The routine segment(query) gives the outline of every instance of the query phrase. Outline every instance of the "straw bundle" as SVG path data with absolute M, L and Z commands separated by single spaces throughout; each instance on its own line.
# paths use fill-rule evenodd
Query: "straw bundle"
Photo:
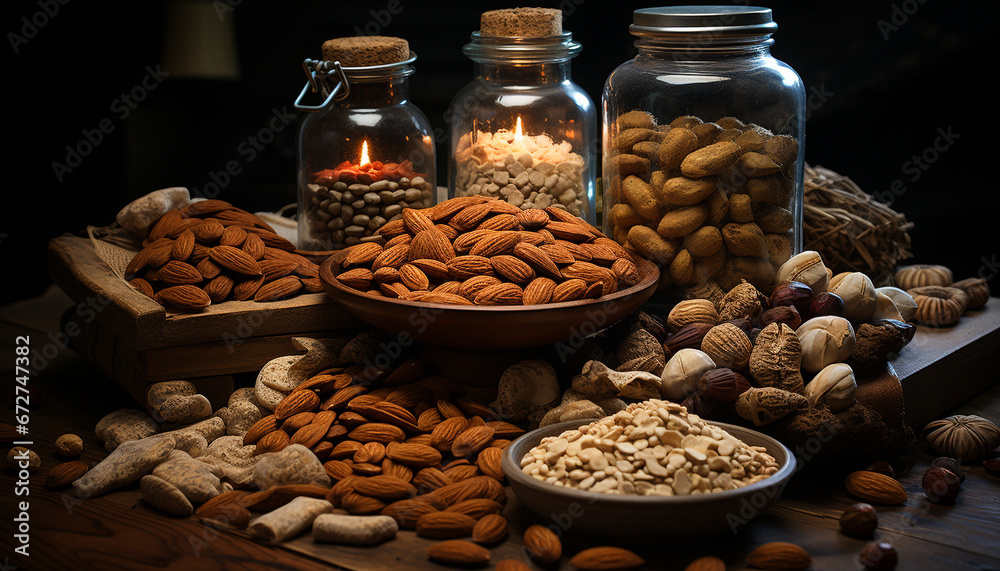
M 812 167 L 806 164 L 804 178 L 803 230 L 803 245 L 805 250 L 814 250 L 820 253 L 826 265 L 835 273 L 850 271 L 864 272 L 876 283 L 885 282 L 892 276 L 900 260 L 913 257 L 909 250 L 911 243 L 907 232 L 914 227 L 906 218 L 864 192 L 849 178 L 820 166 Z

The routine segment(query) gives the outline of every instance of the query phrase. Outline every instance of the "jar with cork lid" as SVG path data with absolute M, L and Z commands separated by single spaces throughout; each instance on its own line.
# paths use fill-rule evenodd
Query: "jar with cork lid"
M 337 250 L 359 243 L 381 239 L 377 233 L 384 224 L 401 217 L 402 209 L 430 207 L 436 202 L 435 151 L 431 125 L 425 115 L 409 99 L 408 77 L 414 73 L 413 63 L 416 58 L 405 39 L 380 36 L 333 38 L 323 43 L 321 60 L 306 59 L 303 63 L 308 81 L 295 103 L 296 108 L 306 112 L 298 128 L 298 246 L 307 250 Z
M 794 70 L 771 55 L 772 35 L 777 28 L 770 9 L 750 6 L 677 6 L 635 10 L 629 32 L 636 37 L 637 56 L 616 68 L 607 79 L 603 94 L 603 230 L 618 242 L 661 265 L 661 287 L 684 297 L 717 297 L 745 280 L 763 291 L 773 286 L 777 268 L 801 248 L 801 233 L 806 102 L 803 83 Z
M 562 10 L 538 8 L 515 8 L 490 11 L 481 14 L 480 30 L 471 34 L 471 42 L 464 46 L 463 53 L 475 62 L 475 79 L 456 94 L 446 115 L 450 138 L 449 178 L 448 187 L 450 197 L 481 195 L 500 198 L 522 209 L 561 208 L 592 223 L 596 221 L 595 208 L 597 150 L 600 141 L 596 108 L 587 93 L 572 81 L 570 63 L 582 48 L 562 26 Z

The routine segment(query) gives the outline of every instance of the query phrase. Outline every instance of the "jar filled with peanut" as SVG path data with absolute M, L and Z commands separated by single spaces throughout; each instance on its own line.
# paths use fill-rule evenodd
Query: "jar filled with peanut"
M 763 290 L 773 285 L 777 268 L 801 247 L 802 194 L 806 104 L 803 83 L 794 70 L 770 55 L 771 37 L 776 28 L 770 9 L 738 6 L 682 7 L 636 9 L 630 32 L 637 37 L 638 56 L 615 69 L 606 81 L 603 97 L 604 116 L 602 221 L 605 233 L 633 251 L 661 265 L 661 288 L 695 298 L 717 286 L 726 292 L 744 279 Z

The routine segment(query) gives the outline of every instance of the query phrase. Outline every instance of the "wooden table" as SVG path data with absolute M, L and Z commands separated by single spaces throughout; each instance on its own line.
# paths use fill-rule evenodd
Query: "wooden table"
M 70 493 L 47 491 L 43 486 L 45 471 L 58 461 L 51 442 L 67 431 L 82 435 L 87 443 L 83 459 L 94 463 L 106 455 L 92 431 L 100 417 L 117 408 L 136 406 L 129 395 L 67 348 L 44 360 L 44 367 L 30 378 L 30 435 L 45 466 L 29 478 L 28 496 L 15 496 L 18 476 L 8 468 L 0 476 L 0 569 L 139 569 L 350 569 L 354 570 L 445 569 L 426 561 L 422 551 L 430 542 L 405 531 L 393 542 L 374 548 L 354 548 L 316 544 L 304 536 L 276 547 L 258 544 L 239 532 L 213 529 L 194 518 L 170 517 L 144 504 L 136 486 L 81 502 Z M 986 474 L 980 466 L 966 466 L 967 479 L 955 506 L 929 504 L 920 489 L 920 475 L 934 456 L 921 444 L 893 463 L 910 498 L 903 506 L 881 508 L 877 538 L 892 541 L 900 555 L 899 569 L 1000 569 L 1000 479 Z M 813 557 L 813 569 L 858 569 L 854 559 L 867 542 L 839 534 L 836 522 L 844 506 L 854 502 L 843 490 L 841 472 L 812 470 L 806 462 L 773 509 L 735 534 L 674 546 L 668 536 L 657 546 L 638 549 L 653 569 L 682 569 L 696 557 L 712 553 L 725 559 L 729 569 L 746 569 L 745 556 L 757 545 L 771 541 L 791 541 L 804 547 Z M 15 335 L 31 334 L 36 351 L 51 343 L 47 332 L 57 330 L 58 316 L 67 301 L 56 292 L 50 296 L 3 309 L 0 333 L 12 357 Z M 931 363 L 923 368 L 896 363 L 906 392 L 908 379 L 918 379 L 911 390 L 956 394 L 921 377 L 934 363 L 932 350 L 941 355 L 955 350 L 955 343 L 940 348 L 939 331 L 923 337 L 912 347 Z M 981 381 L 986 389 L 952 408 L 955 412 L 976 413 L 1000 423 L 1000 385 L 995 374 Z M 512 525 L 511 539 L 493 551 L 494 559 L 520 556 L 519 535 L 528 524 L 542 522 L 512 499 L 504 511 Z M 14 553 L 19 544 L 14 536 L 20 501 L 28 501 L 29 557 Z M 0 421 L 9 422 L 13 415 L 13 358 L 3 363 L 5 403 Z M 999 327 L 993 324 L 986 333 L 987 350 L 981 357 L 989 364 L 1000 356 Z M 562 568 L 568 568 L 568 557 L 586 546 L 566 533 Z M 994 311 L 985 314 L 992 324 L 1000 310 L 994 299 Z M 981 370 L 976 362 L 956 365 Z M 954 379 L 938 378 L 936 384 L 955 383 Z

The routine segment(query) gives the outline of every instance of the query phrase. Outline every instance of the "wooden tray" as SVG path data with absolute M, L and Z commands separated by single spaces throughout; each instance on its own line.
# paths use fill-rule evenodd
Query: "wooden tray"
M 232 374 L 257 371 L 272 358 L 297 352 L 290 339 L 297 336 L 335 336 L 362 324 L 322 293 L 305 294 L 274 302 L 232 301 L 212 305 L 203 312 L 188 314 L 169 313 L 157 303 L 121 281 L 95 252 L 89 239 L 76 237 L 58 237 L 49 242 L 47 251 L 50 277 L 77 304 L 64 314 L 62 328 L 74 348 L 142 402 L 146 384 L 175 379 L 232 384 Z

